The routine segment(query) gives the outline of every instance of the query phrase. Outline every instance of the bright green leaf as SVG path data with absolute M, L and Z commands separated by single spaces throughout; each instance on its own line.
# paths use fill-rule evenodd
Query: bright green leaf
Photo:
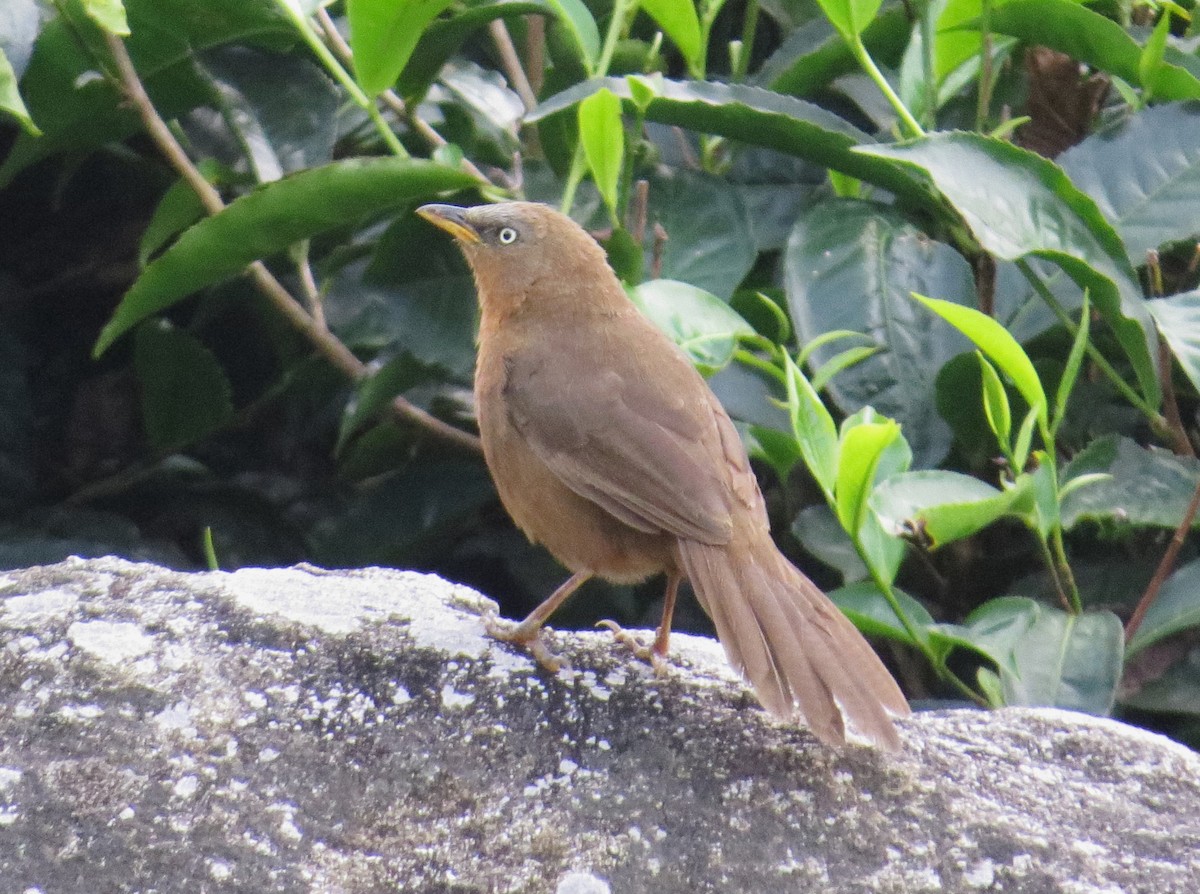
M 854 537 L 863 524 L 868 512 L 868 500 L 874 484 L 877 465 L 884 450 L 900 436 L 899 426 L 891 420 L 880 422 L 864 422 L 843 431 L 838 450 L 839 458 L 835 490 L 837 515 L 844 528 Z
M 879 345 L 852 347 L 829 358 L 813 373 L 812 382 L 814 389 L 821 390 L 836 376 L 841 372 L 861 362 L 884 349 Z
M 981 352 L 977 351 L 976 355 L 979 361 L 982 375 L 983 391 L 983 403 L 985 414 L 992 431 L 996 436 L 1003 450 L 1008 451 L 1011 447 L 1009 439 L 1011 432 L 1011 412 L 1007 393 L 997 371 Z
M 18 80 L 10 62 L 4 52 L 3 47 L 0 47 L 0 110 L 11 114 L 30 135 L 37 136 L 40 132 L 31 118 L 18 89 Z
M 643 11 L 650 15 L 679 49 L 691 70 L 698 70 L 702 68 L 704 48 L 702 44 L 700 24 L 692 0 L 641 0 L 640 7 Z
M 185 231 L 167 251 L 148 265 L 123 298 L 92 349 L 97 357 L 128 329 L 148 316 L 162 311 L 197 290 L 237 274 L 252 261 L 274 255 L 295 242 L 338 226 L 350 224 L 405 202 L 474 184 L 468 175 L 429 162 L 396 158 L 351 159 L 302 172 L 268 184 L 233 202 L 219 214 L 206 218 Z
M 821 401 L 819 396 L 790 355 L 785 355 L 787 378 L 787 401 L 794 434 L 808 468 L 828 499 L 832 500 L 836 484 L 839 452 L 837 431 L 831 415 Z
M 1031 447 L 1033 433 L 1038 416 L 1037 408 L 1031 408 L 1027 413 L 1019 429 L 1017 438 L 1013 446 L 1012 460 L 1014 467 L 1013 472 L 1019 472 L 1025 467 Z
M 580 0 L 547 0 L 548 4 L 554 9 L 570 34 L 586 70 L 592 74 L 601 49 L 599 30 L 587 6 Z
M 1007 514 L 1012 496 L 970 476 L 948 471 L 931 470 L 904 473 L 891 476 L 876 487 L 870 498 L 870 504 L 887 532 L 900 538 L 915 532 L 929 541 L 932 549 L 973 534 Z
M 1142 85 L 1147 85 L 1144 101 L 1149 102 L 1153 94 L 1153 86 L 1163 65 L 1163 57 L 1172 16 L 1165 9 L 1160 15 L 1159 20 L 1142 50 L 1140 55 L 1138 69 Z
M 391 87 L 396 81 L 429 23 L 452 4 L 452 0 L 348 0 L 347 9 L 356 78 L 363 90 L 373 97 Z
M 873 19 L 882 4 L 882 0 L 817 0 L 827 18 L 847 41 L 860 35 Z
M 578 109 L 579 136 L 594 181 L 614 221 L 618 220 L 617 194 L 624 158 L 624 136 L 621 114 L 621 102 L 610 90 L 602 89 L 580 103 Z
M 121 37 L 127 37 L 131 33 L 127 22 L 125 9 L 122 0 L 82 0 L 84 8 L 88 16 L 99 26 L 110 34 Z

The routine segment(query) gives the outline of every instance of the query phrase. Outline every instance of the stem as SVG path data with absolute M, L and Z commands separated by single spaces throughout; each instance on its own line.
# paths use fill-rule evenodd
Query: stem
M 576 146 L 571 165 L 560 203 L 560 210 L 564 215 L 569 215 L 577 189 L 586 171 L 586 160 L 581 140 Z
M 736 83 L 743 80 L 748 72 L 751 56 L 753 51 L 759 15 L 759 0 L 748 0 L 746 7 L 741 39 L 741 49 L 737 67 L 732 74 L 732 81 Z
M 1172 539 L 1159 563 L 1149 584 L 1125 627 L 1125 639 L 1127 643 L 1131 640 L 1141 624 L 1147 611 L 1155 600 L 1162 585 L 1170 574 L 1187 534 L 1200 507 L 1200 483 L 1198 483 L 1183 518 L 1174 533 Z
M 632 5 L 635 0 L 615 0 L 611 17 L 605 37 L 600 56 L 597 61 L 596 69 L 592 76 L 601 77 L 607 75 L 610 64 L 627 15 Z
M 1071 612 L 1071 604 L 1059 573 L 1058 565 L 1047 541 L 1041 537 L 1039 533 L 1036 539 L 1044 562 L 1054 584 L 1057 595 L 1065 611 Z
M 1088 357 L 1130 404 L 1140 411 L 1149 420 L 1152 425 L 1161 430 L 1168 425 L 1157 409 L 1145 401 L 1119 374 L 1089 338 L 1085 349 Z M 1019 270 L 1072 336 L 1077 332 L 1077 325 L 1027 262 L 1022 259 L 1015 262 Z
M 935 70 L 936 28 L 932 10 L 933 0 L 925 0 L 919 14 L 919 21 L 922 46 L 922 67 L 926 88 L 926 103 L 923 118 L 927 126 L 932 127 L 936 122 L 938 87 Z
M 523 67 L 505 23 L 502 19 L 494 19 L 489 24 L 489 32 L 500 56 L 502 66 L 510 83 L 521 99 L 526 111 L 530 111 L 537 106 L 537 98 Z
M 1066 556 L 1065 545 L 1061 527 L 1056 525 L 1051 533 L 1051 544 L 1060 579 L 1065 583 L 1069 600 L 1069 611 L 1075 614 L 1080 614 L 1083 610 L 1081 599 L 1075 579 Z
M 872 59 L 863 44 L 860 36 L 855 35 L 850 42 L 850 48 L 856 59 L 883 93 L 908 130 L 911 136 L 920 137 L 925 135 L 924 130 L 894 91 Z
M 976 113 L 976 131 L 984 132 L 989 114 L 995 79 L 994 71 L 993 38 L 990 23 L 992 0 L 982 0 L 979 27 L 981 33 L 980 62 L 980 77 Z
M 148 134 L 159 150 L 179 175 L 195 192 L 209 214 L 218 214 L 225 206 L 218 193 L 193 164 L 151 102 L 129 56 L 123 40 L 106 33 L 105 38 L 119 74 L 118 87 L 135 108 Z M 369 375 L 366 366 L 338 339 L 302 307 L 261 261 L 254 261 L 247 269 L 255 286 L 287 321 L 295 328 L 336 368 L 356 382 Z M 398 395 L 390 405 L 397 415 L 451 442 L 476 452 L 482 452 L 478 438 L 435 417 Z

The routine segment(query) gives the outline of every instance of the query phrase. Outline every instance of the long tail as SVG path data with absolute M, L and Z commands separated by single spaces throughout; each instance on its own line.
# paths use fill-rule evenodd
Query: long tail
M 909 715 L 909 707 L 893 678 L 857 630 L 835 605 L 779 552 L 770 538 L 749 530 L 726 545 L 712 545 L 681 539 L 678 543 L 679 560 L 706 612 L 713 620 L 730 664 L 752 685 L 759 700 L 770 713 L 783 718 L 803 717 L 818 738 L 831 746 L 845 742 L 845 717 L 857 733 L 883 749 L 897 750 L 901 743 L 891 718 Z

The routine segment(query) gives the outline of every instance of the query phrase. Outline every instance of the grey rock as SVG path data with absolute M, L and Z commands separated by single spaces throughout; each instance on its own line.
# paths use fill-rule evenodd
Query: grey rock
M 193 575 L 103 558 L 0 574 L 0 892 L 79 892 L 559 892 L 1068 892 L 1072 894 L 1168 894 L 1200 890 L 1200 757 L 1163 738 L 1111 721 L 1050 710 L 922 713 L 903 723 L 904 752 L 890 756 L 865 747 L 823 748 L 804 729 L 769 720 L 727 668 L 715 642 L 675 636 L 676 665 L 661 679 L 598 634 L 555 634 L 554 641 L 576 670 L 550 676 L 521 654 L 485 638 L 479 616 L 492 604 L 470 590 L 419 574 L 380 570 L 333 572 L 308 567 Z

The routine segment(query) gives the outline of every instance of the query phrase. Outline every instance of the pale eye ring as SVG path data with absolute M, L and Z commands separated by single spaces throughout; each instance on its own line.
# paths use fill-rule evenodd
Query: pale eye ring
M 510 245 L 516 241 L 518 235 L 515 229 L 508 227 L 504 227 L 498 231 L 498 241 L 503 245 Z

